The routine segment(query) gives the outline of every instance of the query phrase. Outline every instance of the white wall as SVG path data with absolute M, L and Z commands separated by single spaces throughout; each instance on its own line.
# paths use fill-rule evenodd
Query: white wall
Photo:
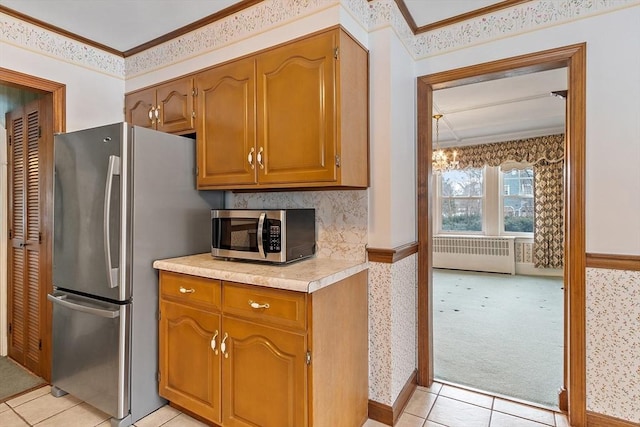
M 371 178 L 369 220 L 369 247 L 390 249 L 417 240 L 416 167 L 416 87 L 414 73 L 414 61 L 391 27 L 387 27 L 370 33 L 370 113 L 371 117 L 370 134 Z
M 19 47 L 0 42 L 0 62 L 4 68 L 49 80 L 66 85 L 66 131 L 72 131 L 122 121 L 124 117 L 124 80 L 107 74 Z
M 397 37 L 392 37 L 391 42 L 391 51 L 390 66 L 392 70 L 391 83 L 391 117 L 392 131 L 391 136 L 392 154 L 391 158 L 392 178 L 392 186 L 391 201 L 392 217 L 390 241 L 390 248 L 417 241 L 417 180 L 416 117 L 417 113 L 416 108 L 417 91 L 414 70 L 414 62 L 409 53 Z M 378 102 L 374 98 L 374 105 Z
M 416 75 L 420 76 L 490 61 L 583 42 L 587 42 L 587 102 L 586 229 L 587 251 L 594 253 L 619 254 L 640 254 L 640 222 L 638 216 L 640 201 L 637 190 L 640 185 L 640 125 L 640 50 L 637 45 L 640 38 L 640 6 L 622 10 L 498 40 L 416 61 Z

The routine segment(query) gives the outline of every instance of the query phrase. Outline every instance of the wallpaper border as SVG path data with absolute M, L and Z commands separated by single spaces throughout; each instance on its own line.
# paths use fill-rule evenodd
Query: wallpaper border
M 640 0 L 596 0 L 592 1 L 570 0 L 534 0 L 416 35 L 412 31 L 394 0 L 280 0 L 265 0 L 232 15 L 134 55 L 124 58 L 0 12 L 0 43 L 5 43 L 117 77 L 126 79 L 204 54 L 248 38 L 260 33 L 333 7 L 341 7 L 370 32 L 391 26 L 415 60 L 442 54 L 463 48 L 584 18 L 640 5 Z

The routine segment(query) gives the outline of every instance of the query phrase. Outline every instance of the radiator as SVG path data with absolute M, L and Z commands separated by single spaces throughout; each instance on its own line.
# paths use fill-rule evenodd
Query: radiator
M 457 236 L 434 236 L 433 241 L 433 268 L 440 268 L 515 274 L 515 264 L 514 237 Z

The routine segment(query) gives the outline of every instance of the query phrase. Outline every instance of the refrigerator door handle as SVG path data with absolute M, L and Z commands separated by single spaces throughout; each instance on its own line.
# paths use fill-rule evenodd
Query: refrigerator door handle
M 119 267 L 113 268 L 111 264 L 110 226 L 110 215 L 111 198 L 113 183 L 113 176 L 120 175 L 120 157 L 114 155 L 110 155 L 107 173 L 106 182 L 104 204 L 103 229 L 104 239 L 104 247 L 108 284 L 110 288 L 114 288 L 118 286 Z
M 120 315 L 119 310 L 115 310 L 115 311 L 86 306 L 81 304 L 71 302 L 66 300 L 66 295 L 55 296 L 47 293 L 47 299 L 52 302 L 60 305 L 70 309 L 102 317 L 109 318 L 115 318 Z

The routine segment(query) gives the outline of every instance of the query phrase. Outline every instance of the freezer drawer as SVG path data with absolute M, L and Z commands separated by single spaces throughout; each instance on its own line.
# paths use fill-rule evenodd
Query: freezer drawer
M 117 419 L 121 419 L 128 416 L 130 409 L 129 386 L 128 325 L 130 316 L 131 304 L 118 305 L 60 291 L 56 291 L 47 298 L 53 302 L 53 320 L 52 385 L 84 401 Z

